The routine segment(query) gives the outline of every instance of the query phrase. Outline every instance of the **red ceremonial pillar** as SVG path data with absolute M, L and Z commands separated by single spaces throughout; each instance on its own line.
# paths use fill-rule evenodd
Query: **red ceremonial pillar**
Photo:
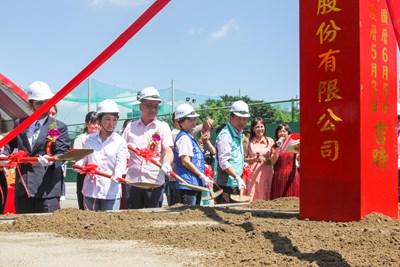
M 394 218 L 398 218 L 397 189 L 397 91 L 396 40 L 386 2 L 378 0 L 355 0 L 351 1 L 337 0 L 300 0 L 300 52 L 301 168 L 300 217 L 318 220 L 347 221 L 356 221 L 373 212 L 377 212 Z

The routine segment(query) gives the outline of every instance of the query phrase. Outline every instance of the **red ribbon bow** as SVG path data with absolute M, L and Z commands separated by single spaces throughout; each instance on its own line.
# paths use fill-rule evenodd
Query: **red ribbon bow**
M 242 179 L 244 180 L 248 178 L 252 173 L 251 166 L 249 165 L 245 165 L 243 168 Z
M 205 166 L 206 166 L 205 170 L 204 172 L 206 176 L 212 179 L 213 178 L 215 173 L 212 168 L 211 166 L 206 164 Z
M 138 151 L 138 155 L 144 158 L 147 164 L 152 159 L 159 157 L 159 153 L 148 148 L 143 148 L 145 149 L 137 149 Z
M 98 170 L 98 166 L 96 164 L 92 164 L 88 163 L 84 166 L 81 166 L 80 169 L 83 174 L 88 174 L 92 175 L 97 174 Z
M 26 157 L 29 155 L 28 152 L 21 150 L 16 152 L 15 152 L 11 154 L 8 158 L 9 161 L 5 167 L 9 169 L 12 168 L 16 168 L 18 164 L 26 162 L 21 160 L 22 157 Z M 28 160 L 28 163 L 33 164 L 33 162 L 29 162 Z

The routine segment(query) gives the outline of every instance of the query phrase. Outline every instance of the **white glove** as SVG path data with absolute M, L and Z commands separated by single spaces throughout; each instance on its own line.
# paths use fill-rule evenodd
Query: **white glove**
M 7 165 L 9 161 L 7 160 L 3 160 L 1 161 L 0 162 L 0 166 L 6 166 Z M 0 157 L 8 157 L 2 154 L 0 154 Z
M 42 156 L 43 155 L 38 155 L 38 162 L 44 167 L 45 167 L 49 166 L 53 164 L 53 161 L 49 161 L 48 159 L 49 157 L 48 155 Z
M 243 187 L 245 189 L 246 189 L 246 185 L 242 178 L 240 176 L 236 176 L 238 177 L 235 177 L 236 181 L 237 181 L 239 190 Z
M 116 183 L 120 183 L 121 182 L 116 179 L 119 177 L 115 176 L 113 176 L 112 175 L 111 180 Z
M 0 166 L 6 166 L 8 162 L 8 160 L 0 160 Z M 4 158 L 2 157 L 7 158 L 7 156 L 2 154 L 0 154 L 0 157 Z
M 4 160 L 2 161 L 0 161 L 0 165 L 1 167 L 5 167 L 8 163 L 8 161 Z
M 163 163 L 162 167 L 161 168 L 162 171 L 165 175 L 170 176 L 170 173 L 172 170 L 170 163 Z
M 202 181 L 204 186 L 208 186 L 209 183 L 212 183 L 212 180 L 204 174 L 202 172 L 201 175 L 199 177 Z

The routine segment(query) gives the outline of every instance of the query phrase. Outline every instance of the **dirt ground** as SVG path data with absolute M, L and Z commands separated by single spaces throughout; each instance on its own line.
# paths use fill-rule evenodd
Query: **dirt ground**
M 2 259 L 1 266 L 19 265 L 32 266 L 53 266 L 49 263 L 56 262 L 58 266 L 71 266 L 74 261 L 77 266 L 87 265 L 106 266 L 113 265 L 132 266 L 400 266 L 400 221 L 378 214 L 370 214 L 360 221 L 345 223 L 299 220 L 299 198 L 283 198 L 272 201 L 256 201 L 246 205 L 222 207 L 190 207 L 179 205 L 161 209 L 135 211 L 107 212 L 80 211 L 72 208 L 63 209 L 50 215 L 7 215 L 0 217 L 0 231 L 5 232 L 0 234 L 0 255 L 12 253 L 7 262 Z M 25 258 L 34 257 L 30 265 L 21 260 L 11 256 L 26 251 Z M 49 254 L 45 258 L 37 256 Z M 61 251 L 53 249 L 58 246 Z M 48 243 L 40 243 L 45 239 Z M 11 244 L 15 244 L 14 252 Z M 29 246 L 23 245 L 30 241 Z

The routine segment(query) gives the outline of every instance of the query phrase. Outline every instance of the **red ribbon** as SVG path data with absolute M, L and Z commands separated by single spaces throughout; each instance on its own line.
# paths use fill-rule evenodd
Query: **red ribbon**
M 215 174 L 215 173 L 210 165 L 206 164 L 205 167 L 206 167 L 204 172 L 206 176 L 212 179 L 213 179 L 213 178 Z
M 246 165 L 243 167 L 242 178 L 244 180 L 246 180 L 252 173 L 251 167 L 250 165 Z
M 79 166 L 79 170 L 80 169 L 82 174 L 87 174 L 91 175 L 98 174 L 98 166 L 95 164 L 89 164 L 89 163 L 84 166 Z M 73 167 L 77 167 L 77 165 L 73 165 Z
M 32 158 L 32 157 L 27 160 L 27 156 L 29 155 L 26 151 L 20 150 L 21 151 L 14 152 L 9 156 L 5 159 L 9 161 L 5 167 L 9 169 L 14 168 L 16 168 L 21 178 L 21 183 L 22 183 L 27 194 L 28 198 L 30 198 L 30 194 L 25 183 L 24 179 L 22 178 L 23 176 L 20 170 L 19 165 L 21 163 L 28 163 L 32 164 L 37 161 L 37 158 Z
M 121 48 L 145 25 L 171 0 L 156 0 L 144 13 L 100 54 L 60 90 L 50 99 L 29 117 L 21 123 L 2 139 L 0 141 L 0 148 L 11 141 L 19 134 L 26 129 L 38 119 L 53 106 L 55 105 L 63 98 L 86 79 L 90 75 Z
M 53 144 L 52 140 L 48 139 L 47 143 L 46 144 L 46 154 L 50 156 L 52 156 L 51 149 L 52 144 Z
M 148 161 L 152 162 L 152 160 L 160 155 L 159 153 L 148 148 L 143 148 L 145 149 L 138 149 L 137 148 L 138 152 L 137 154 L 145 159 L 146 163 L 150 162 Z
M 15 152 L 10 155 L 7 160 L 9 160 L 9 161 L 5 167 L 9 169 L 14 168 L 16 168 L 20 163 L 24 163 L 26 161 L 21 161 L 22 156 L 23 157 L 27 157 L 29 154 L 25 151 L 20 150 L 20 151 Z M 33 164 L 33 162 L 28 161 L 28 163 Z

